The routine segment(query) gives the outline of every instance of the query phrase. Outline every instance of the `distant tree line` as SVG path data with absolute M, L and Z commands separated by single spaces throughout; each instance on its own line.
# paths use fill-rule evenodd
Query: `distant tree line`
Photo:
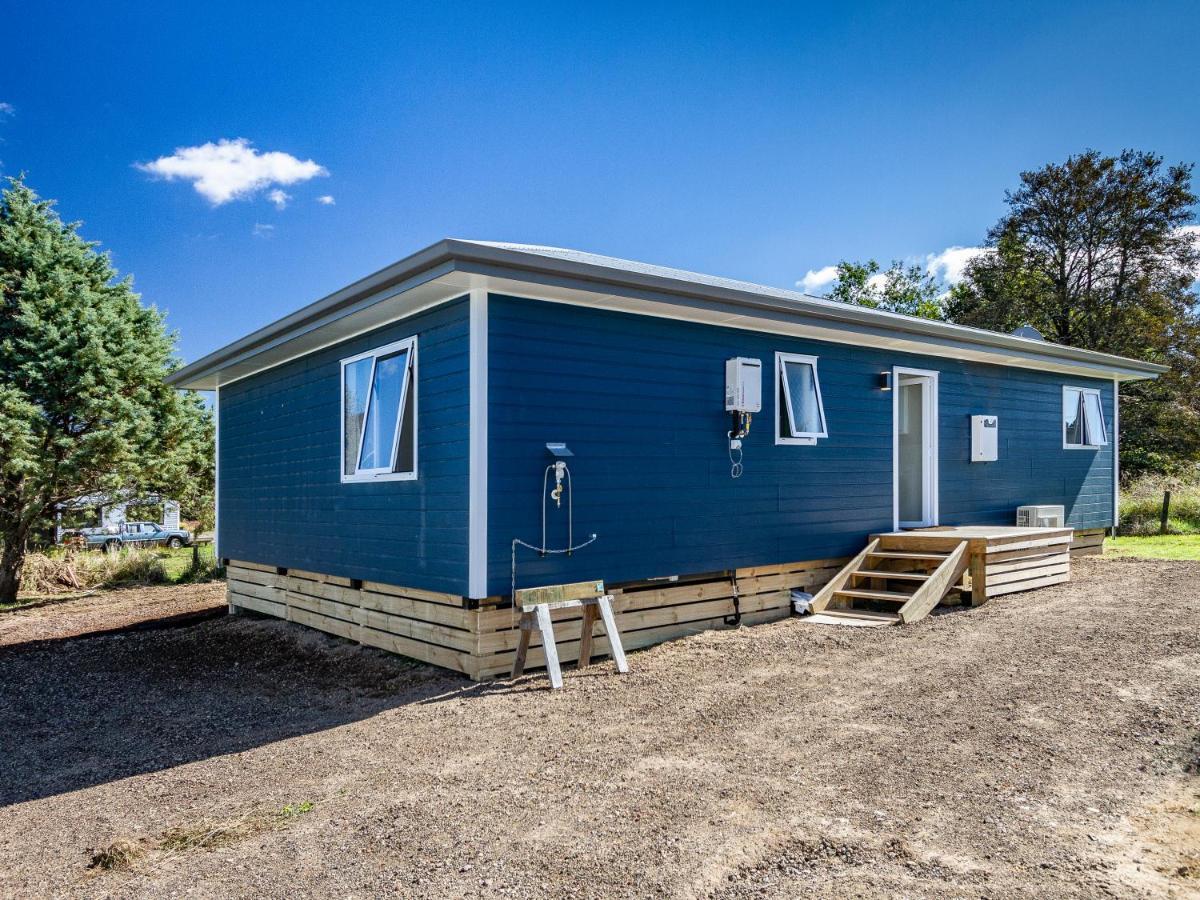
M 1192 164 L 1165 165 L 1161 155 L 1129 150 L 1115 157 L 1089 151 L 1020 175 L 1020 187 L 1005 194 L 1008 211 L 987 233 L 986 249 L 968 264 L 964 279 L 943 295 L 933 277 L 921 267 L 896 262 L 882 273 L 876 261 L 840 264 L 831 299 L 1005 332 L 1030 324 L 1052 342 L 1166 364 L 1171 372 L 1157 380 L 1131 383 L 1121 387 L 1121 464 L 1124 475 L 1194 473 L 1200 461 L 1200 300 L 1195 288 L 1200 268 L 1200 230 L 1192 224 L 1197 197 L 1191 189 Z

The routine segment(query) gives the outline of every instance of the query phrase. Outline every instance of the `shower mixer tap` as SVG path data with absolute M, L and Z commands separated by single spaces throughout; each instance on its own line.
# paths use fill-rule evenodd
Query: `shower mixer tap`
M 555 476 L 555 486 L 550 494 L 551 498 L 555 501 L 557 508 L 561 508 L 561 501 L 564 488 L 564 475 L 566 468 L 566 463 L 562 461 L 557 461 L 553 465 Z

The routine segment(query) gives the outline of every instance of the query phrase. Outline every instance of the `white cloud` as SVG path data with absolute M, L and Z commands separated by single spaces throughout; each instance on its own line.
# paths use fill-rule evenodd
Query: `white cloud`
M 990 248 L 951 246 L 937 253 L 926 254 L 923 258 L 907 260 L 909 264 L 923 265 L 926 272 L 932 275 L 945 291 L 962 281 L 969 263 L 979 255 L 992 252 Z M 828 265 L 818 269 L 809 270 L 803 278 L 795 283 L 803 292 L 824 295 L 837 278 L 837 265 Z M 886 285 L 886 271 L 881 271 L 870 277 L 867 282 L 872 288 L 880 289 Z M 1195 229 L 1200 235 L 1200 226 L 1187 226 Z
M 335 198 L 331 195 L 323 195 L 316 198 L 317 202 L 323 205 L 329 205 L 327 206 L 335 205 Z
M 267 193 L 267 199 L 274 204 L 277 209 L 282 210 L 287 206 L 288 202 L 292 199 L 291 196 L 281 189 L 274 189 Z
M 964 279 L 967 266 L 974 259 L 983 254 L 991 252 L 988 248 L 974 247 L 951 246 L 936 254 L 927 254 L 925 261 L 925 269 L 948 288 L 958 284 Z
M 10 103 L 4 102 L 0 102 L 0 116 L 14 115 L 16 110 L 14 106 Z
M 252 233 L 255 237 L 266 238 L 272 238 L 276 226 L 270 224 L 256 223 L 253 228 Z
M 814 293 L 819 291 L 831 284 L 837 279 L 838 270 L 836 265 L 829 265 L 817 270 L 809 270 L 803 278 L 796 282 L 796 286 L 806 293 Z
M 215 206 L 239 199 L 249 198 L 273 185 L 291 185 L 329 174 L 325 168 L 312 160 L 301 160 L 282 151 L 258 152 L 248 140 L 240 138 L 235 140 L 224 139 L 197 146 L 177 148 L 173 155 L 161 157 L 150 162 L 135 164 L 138 169 L 165 180 L 183 179 L 191 182 L 195 190 Z

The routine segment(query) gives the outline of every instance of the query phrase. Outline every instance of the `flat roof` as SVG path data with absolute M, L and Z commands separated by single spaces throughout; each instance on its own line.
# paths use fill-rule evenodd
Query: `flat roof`
M 812 335 L 817 339 L 855 343 L 868 336 L 892 338 L 888 345 L 910 352 L 974 359 L 1031 368 L 1047 368 L 1130 380 L 1152 378 L 1169 370 L 1166 366 L 1039 340 L 852 305 L 795 291 L 568 249 L 513 243 L 444 239 L 306 306 L 179 369 L 167 381 L 179 387 L 208 390 L 399 318 L 477 286 L 544 299 L 603 306 L 607 300 L 625 311 L 681 317 L 759 331 Z M 380 309 L 390 303 L 386 316 Z

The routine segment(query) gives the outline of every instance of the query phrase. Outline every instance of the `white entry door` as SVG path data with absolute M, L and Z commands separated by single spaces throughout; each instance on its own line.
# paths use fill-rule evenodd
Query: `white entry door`
M 893 371 L 893 402 L 894 424 L 893 446 L 894 474 L 894 527 L 911 528 L 932 526 L 938 523 L 937 393 L 938 387 L 937 372 L 897 367 Z

